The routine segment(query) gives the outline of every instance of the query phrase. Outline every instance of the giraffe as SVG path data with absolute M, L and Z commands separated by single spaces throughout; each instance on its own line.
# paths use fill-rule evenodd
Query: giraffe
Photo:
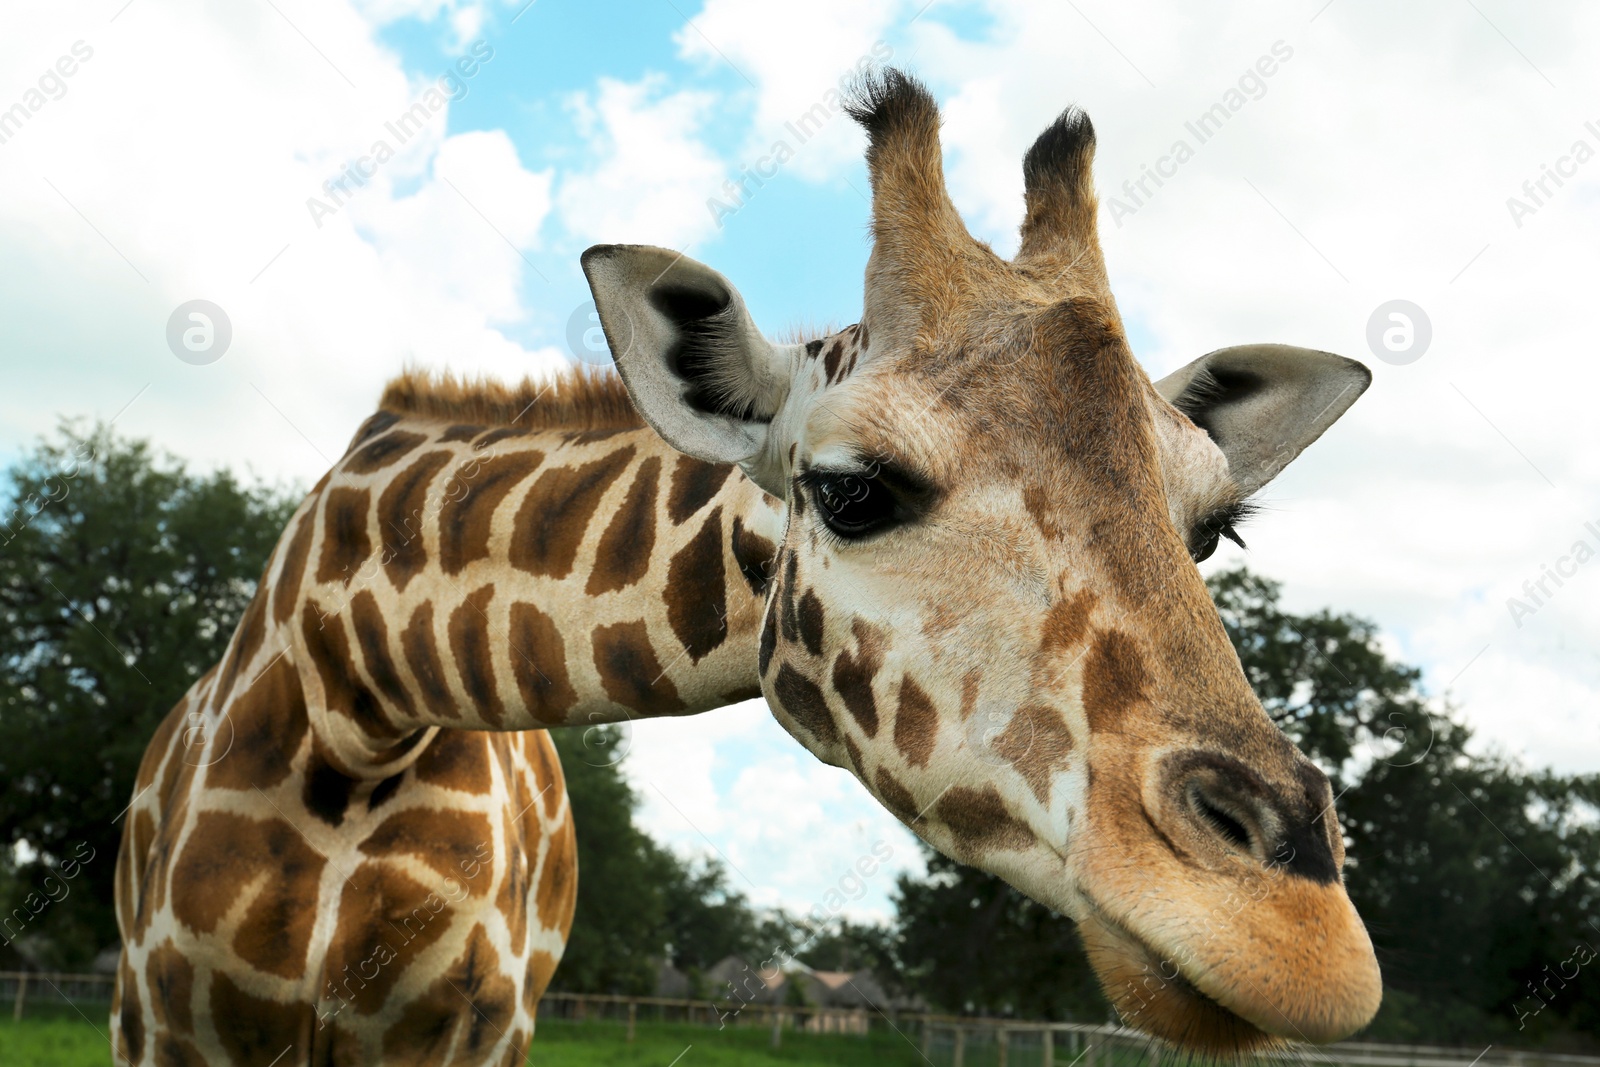
M 944 190 L 937 103 L 918 81 L 891 69 L 864 82 L 848 108 L 867 133 L 873 232 L 861 322 L 826 336 L 779 345 L 763 336 L 727 278 L 681 254 L 649 246 L 595 245 L 581 259 L 617 369 L 507 385 L 404 373 L 292 517 L 221 663 L 193 686 L 155 734 L 139 770 L 117 866 L 117 912 L 124 943 L 111 1018 L 115 1059 L 123 1064 L 520 1064 L 570 926 L 577 880 L 573 822 L 547 727 L 691 714 L 763 695 L 780 725 L 820 760 L 844 769 L 925 841 L 1074 919 L 1107 995 L 1127 1024 L 1190 1049 L 1230 1055 L 1290 1040 L 1334 1041 L 1370 1021 L 1382 994 L 1371 942 L 1342 885 L 1344 846 L 1327 779 L 1270 721 L 1249 686 L 1195 566 L 1243 519 L 1249 498 L 1340 417 L 1371 381 L 1359 362 L 1279 344 L 1220 349 L 1153 383 L 1134 360 L 1112 298 L 1095 226 L 1092 125 L 1069 108 L 1024 156 L 1025 214 L 1018 253 L 1008 262 L 969 235 Z

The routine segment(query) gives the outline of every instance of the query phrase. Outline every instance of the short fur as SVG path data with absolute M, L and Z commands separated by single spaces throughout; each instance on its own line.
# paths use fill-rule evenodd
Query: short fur
M 388 382 L 378 404 L 380 411 L 480 425 L 514 427 L 520 429 L 564 429 L 587 430 L 639 428 L 645 425 L 633 405 L 619 376 L 610 370 L 574 365 L 542 380 L 530 377 L 512 385 L 482 378 L 459 378 L 451 373 L 411 369 Z

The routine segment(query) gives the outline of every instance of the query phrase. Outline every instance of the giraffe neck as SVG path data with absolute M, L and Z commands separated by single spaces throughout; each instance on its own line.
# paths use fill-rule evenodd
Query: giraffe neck
M 756 650 L 767 575 L 784 520 L 783 507 L 736 470 L 680 456 L 649 429 L 529 432 L 453 425 L 383 413 L 368 421 L 347 453 L 300 508 L 271 565 L 271 616 L 299 670 L 314 728 L 333 763 L 364 777 L 395 773 L 437 728 L 516 730 L 701 712 L 760 694 Z

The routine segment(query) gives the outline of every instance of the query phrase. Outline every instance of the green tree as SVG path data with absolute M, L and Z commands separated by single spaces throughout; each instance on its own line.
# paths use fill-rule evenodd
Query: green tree
M 928 877 L 899 876 L 895 897 L 898 933 L 895 950 L 903 983 L 941 1010 L 982 1015 L 1102 1022 L 1111 1013 L 1081 947 L 1073 922 L 1028 898 L 996 877 L 927 849 Z
M 49 963 L 79 964 L 116 938 L 111 890 L 121 823 L 145 745 L 158 724 L 190 685 L 218 660 L 295 503 L 295 496 L 270 487 L 242 484 L 227 471 L 199 475 L 141 443 L 117 437 L 104 424 L 86 432 L 67 424 L 53 438 L 42 442 L 7 471 L 0 542 L 0 783 L 0 856 L 17 866 L 0 941 L 20 939 Z M 15 913 L 30 896 L 43 907 Z M 69 890 L 55 903 L 55 885 Z
M 639 799 L 621 772 L 619 728 L 603 726 L 556 729 L 551 733 L 561 759 L 575 822 L 579 863 L 578 896 L 573 926 L 563 960 L 553 979 L 552 988 L 571 991 L 647 994 L 653 990 L 660 962 L 667 961 L 694 976 L 729 954 L 748 954 L 759 949 L 758 920 L 745 898 L 730 888 L 721 864 L 685 860 L 655 842 L 633 822 Z

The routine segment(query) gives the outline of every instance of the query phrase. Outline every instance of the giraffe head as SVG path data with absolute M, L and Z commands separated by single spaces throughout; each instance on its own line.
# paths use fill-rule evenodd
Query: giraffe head
M 1343 844 L 1327 778 L 1282 735 L 1252 693 L 1195 564 L 1232 532 L 1248 498 L 1341 415 L 1371 380 L 1365 367 L 1334 355 L 1268 344 L 1220 350 L 1153 384 L 1133 359 L 1105 276 L 1090 175 L 1094 138 L 1086 116 L 1070 110 L 1044 132 L 1025 157 L 1026 214 L 1018 254 L 1008 263 L 967 233 L 944 188 L 936 102 L 916 81 L 892 71 L 864 85 L 850 111 L 868 132 L 874 239 L 860 324 L 809 344 L 772 344 L 755 328 L 736 289 L 721 274 L 662 248 L 598 245 L 582 258 L 617 365 L 641 414 L 675 448 L 707 460 L 734 464 L 787 506 L 787 526 L 770 576 L 759 657 L 761 686 L 781 724 L 821 759 L 849 770 L 888 808 L 945 854 L 997 874 L 1034 899 L 1075 919 L 1106 992 L 1129 1024 L 1195 1049 L 1233 1053 L 1287 1040 L 1333 1041 L 1372 1018 L 1382 991 L 1371 943 L 1342 885 Z

